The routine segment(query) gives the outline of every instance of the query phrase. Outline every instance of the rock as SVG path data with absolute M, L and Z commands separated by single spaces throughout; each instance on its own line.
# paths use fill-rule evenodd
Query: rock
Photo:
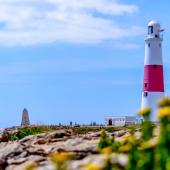
M 100 137 L 101 131 L 97 132 L 90 132 L 84 135 L 83 138 L 84 139 L 89 140 L 98 139 Z
M 76 138 L 74 139 L 70 139 L 65 142 L 64 143 L 64 148 L 69 151 L 87 151 L 85 152 L 93 151 L 91 152 L 96 151 L 96 147 L 98 143 L 98 140 L 85 140 L 82 138 Z
M 110 156 L 111 160 L 111 163 L 114 164 L 118 164 L 123 167 L 125 167 L 128 162 L 128 158 L 127 155 L 121 154 L 113 154 L 115 153 L 111 154 L 111 158 Z
M 17 143 L 1 143 L 0 146 L 0 170 L 2 166 L 2 169 L 4 170 L 7 165 L 8 165 L 8 161 L 7 160 L 15 157 L 16 156 L 20 155 L 23 151 L 23 149 L 21 145 Z
M 24 157 L 23 158 L 19 158 L 19 159 L 12 158 L 7 160 L 7 163 L 11 165 L 12 164 L 21 164 L 27 161 L 29 159 Z
M 73 131 L 65 130 L 58 130 L 56 131 L 51 133 L 47 135 L 47 138 L 50 139 L 61 138 L 66 137 L 70 137 L 72 132 Z
M 45 160 L 47 159 L 41 156 L 35 155 L 31 156 L 33 155 L 30 156 L 26 158 L 21 158 L 17 160 L 12 160 L 12 158 L 9 162 L 8 160 L 9 166 L 5 169 L 8 170 L 24 170 L 29 166 L 35 163 L 36 162 L 40 162 Z
M 48 141 L 49 143 L 62 142 L 67 140 L 68 139 L 60 138 L 57 138 L 53 139 L 49 139 Z
M 20 144 L 29 145 L 31 145 L 33 141 L 35 141 L 37 138 L 37 136 L 33 135 L 29 135 L 31 136 L 28 136 L 20 140 L 19 141 Z
M 5 144 L 1 143 L 0 146 L 0 159 L 14 158 L 12 157 L 17 156 L 20 155 L 24 150 L 22 149 L 24 149 L 19 143 L 15 142 L 11 143 L 3 143 Z
M 128 160 L 127 156 L 122 154 L 119 155 L 114 153 L 110 155 L 105 154 L 107 155 L 101 155 L 99 154 L 95 155 L 91 155 L 87 157 L 82 160 L 71 161 L 69 165 L 69 170 L 87 170 L 84 167 L 89 164 L 93 164 L 97 165 L 102 169 L 106 168 L 106 160 L 110 160 L 112 164 L 118 164 L 122 167 L 123 167 L 127 164 Z
M 7 130 L 3 129 L 0 129 L 0 142 L 8 142 L 9 140 L 9 132 L 8 134 Z
M 35 144 L 42 145 L 46 143 L 48 142 L 43 138 L 41 138 L 37 140 L 37 142 L 36 140 L 34 144 L 37 145 Z
M 72 160 L 66 163 L 67 167 L 69 167 L 69 170 L 85 170 L 88 168 L 84 168 L 91 164 L 96 165 L 102 169 L 105 169 L 107 165 L 107 161 L 105 160 L 110 160 L 111 163 L 115 164 L 119 164 L 121 168 L 122 167 L 125 167 L 128 161 L 128 159 L 126 155 L 120 154 L 114 154 L 114 153 L 110 155 L 99 154 L 91 155 L 81 160 Z M 51 161 L 47 160 L 49 161 L 44 161 L 39 163 L 39 167 L 34 170 L 45 170 L 43 169 L 50 170 L 54 170 L 56 169 L 54 164 Z M 30 162 L 29 160 L 28 162 Z
M 15 127 L 13 128 L 7 129 L 9 128 L 5 129 L 9 132 L 8 133 L 15 135 L 18 134 L 19 130 L 19 129 Z
M 121 137 L 127 133 L 128 133 L 128 130 L 119 130 L 121 131 L 117 131 L 112 134 L 112 136 L 117 137 Z
M 85 170 L 84 167 L 87 164 L 93 163 L 98 165 L 102 168 L 105 167 L 106 162 L 105 160 L 109 158 L 113 163 L 118 163 L 122 167 L 127 163 L 127 157 L 123 155 L 109 154 L 111 155 L 102 155 L 98 154 L 96 149 L 98 144 L 101 132 L 100 131 L 90 132 L 83 134 L 77 134 L 70 130 L 65 129 L 61 129 L 51 132 L 49 132 L 36 135 L 28 136 L 18 141 L 12 142 L 4 142 L 0 143 L 0 170 L 24 170 L 28 166 L 36 162 L 40 165 L 36 170 L 55 170 L 55 166 L 53 162 L 50 161 L 50 155 L 55 153 L 68 152 L 68 154 L 74 155 L 75 160 L 68 161 L 67 163 L 70 170 Z M 107 133 L 108 136 L 113 137 L 114 135 L 115 140 L 119 140 L 122 141 L 124 135 L 129 133 L 128 130 L 118 130 L 120 131 L 108 132 Z M 3 129 L 0 130 L 0 137 L 3 134 L 18 134 L 18 128 L 14 128 L 6 129 L 6 131 Z
M 28 157 L 28 160 L 32 162 L 38 162 L 45 161 L 47 159 L 45 157 L 38 155 L 32 155 Z
M 101 169 L 104 169 L 106 164 L 105 158 L 106 160 L 107 156 L 108 155 L 91 155 L 87 157 L 82 160 L 71 161 L 69 165 L 69 169 L 72 170 L 87 170 L 83 167 L 86 167 L 84 166 L 90 164 L 94 164 L 98 165 Z
M 26 161 L 28 162 L 21 163 L 23 164 L 17 165 L 13 164 L 8 166 L 5 170 L 27 170 L 25 169 L 34 163 L 32 162 Z
M 40 163 L 39 167 L 34 170 L 56 170 L 56 169 L 55 165 L 51 162 L 42 162 L 44 163 Z
M 31 155 L 37 155 L 46 156 L 47 154 L 43 148 L 34 146 L 29 146 L 31 147 L 27 148 L 28 153 Z
M 4 158 L 0 158 L 0 170 L 4 170 L 7 166 L 7 163 L 5 159 Z
M 137 130 L 134 134 L 134 136 L 137 138 L 135 139 L 140 139 L 142 137 L 142 133 L 138 131 Z
M 28 152 L 27 151 L 23 151 L 21 154 L 17 155 L 15 155 L 15 157 L 12 157 L 17 160 L 17 159 L 24 158 L 28 156 Z

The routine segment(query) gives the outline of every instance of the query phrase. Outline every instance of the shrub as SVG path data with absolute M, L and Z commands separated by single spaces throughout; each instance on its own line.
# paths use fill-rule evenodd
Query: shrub
M 98 146 L 98 150 L 100 151 L 105 148 L 113 145 L 112 144 L 111 138 L 110 140 L 105 131 L 106 130 L 102 130 L 100 140 Z
M 35 135 L 41 133 L 50 131 L 54 130 L 54 127 L 42 126 L 38 126 L 36 127 L 30 127 L 20 128 L 16 134 L 9 133 L 9 140 L 12 141 L 18 140 L 30 135 Z
M 10 141 L 15 141 L 19 139 L 17 135 L 15 134 L 9 134 L 8 137 Z

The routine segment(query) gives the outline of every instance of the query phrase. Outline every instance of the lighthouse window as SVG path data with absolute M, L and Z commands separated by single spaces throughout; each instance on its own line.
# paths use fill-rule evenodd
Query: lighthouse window
M 145 88 L 146 88 L 148 84 L 146 82 L 145 84 Z
M 148 47 L 150 47 L 150 43 L 148 43 Z
M 161 48 L 161 44 L 159 44 L 160 49 Z
M 146 92 L 144 92 L 144 96 L 147 97 L 148 95 L 148 93 Z
M 149 26 L 148 29 L 148 34 L 152 34 L 153 32 L 153 26 Z

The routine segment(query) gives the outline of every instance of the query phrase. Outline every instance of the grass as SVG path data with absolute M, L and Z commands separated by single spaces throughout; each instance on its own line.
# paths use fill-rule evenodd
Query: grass
M 124 127 L 112 127 L 94 126 L 71 126 L 73 127 L 67 126 L 32 126 L 34 127 L 29 127 L 19 128 L 17 133 L 9 133 L 9 139 L 10 141 L 14 141 L 19 140 L 27 136 L 41 134 L 41 133 L 50 132 L 57 130 L 65 129 L 68 130 L 72 130 L 74 134 L 85 134 L 89 132 L 98 132 L 104 129 L 105 131 L 112 132 L 120 130 L 130 130 L 138 127 L 134 126 Z
M 17 133 L 9 133 L 9 140 L 12 141 L 19 140 L 27 136 L 40 134 L 41 133 L 52 131 L 56 128 L 52 127 L 46 126 L 38 126 L 36 127 L 31 127 L 19 128 Z

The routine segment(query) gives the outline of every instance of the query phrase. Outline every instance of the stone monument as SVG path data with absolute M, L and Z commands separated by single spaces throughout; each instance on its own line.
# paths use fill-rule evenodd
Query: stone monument
M 29 126 L 30 125 L 29 116 L 28 110 L 24 108 L 22 115 L 22 119 L 21 126 Z

